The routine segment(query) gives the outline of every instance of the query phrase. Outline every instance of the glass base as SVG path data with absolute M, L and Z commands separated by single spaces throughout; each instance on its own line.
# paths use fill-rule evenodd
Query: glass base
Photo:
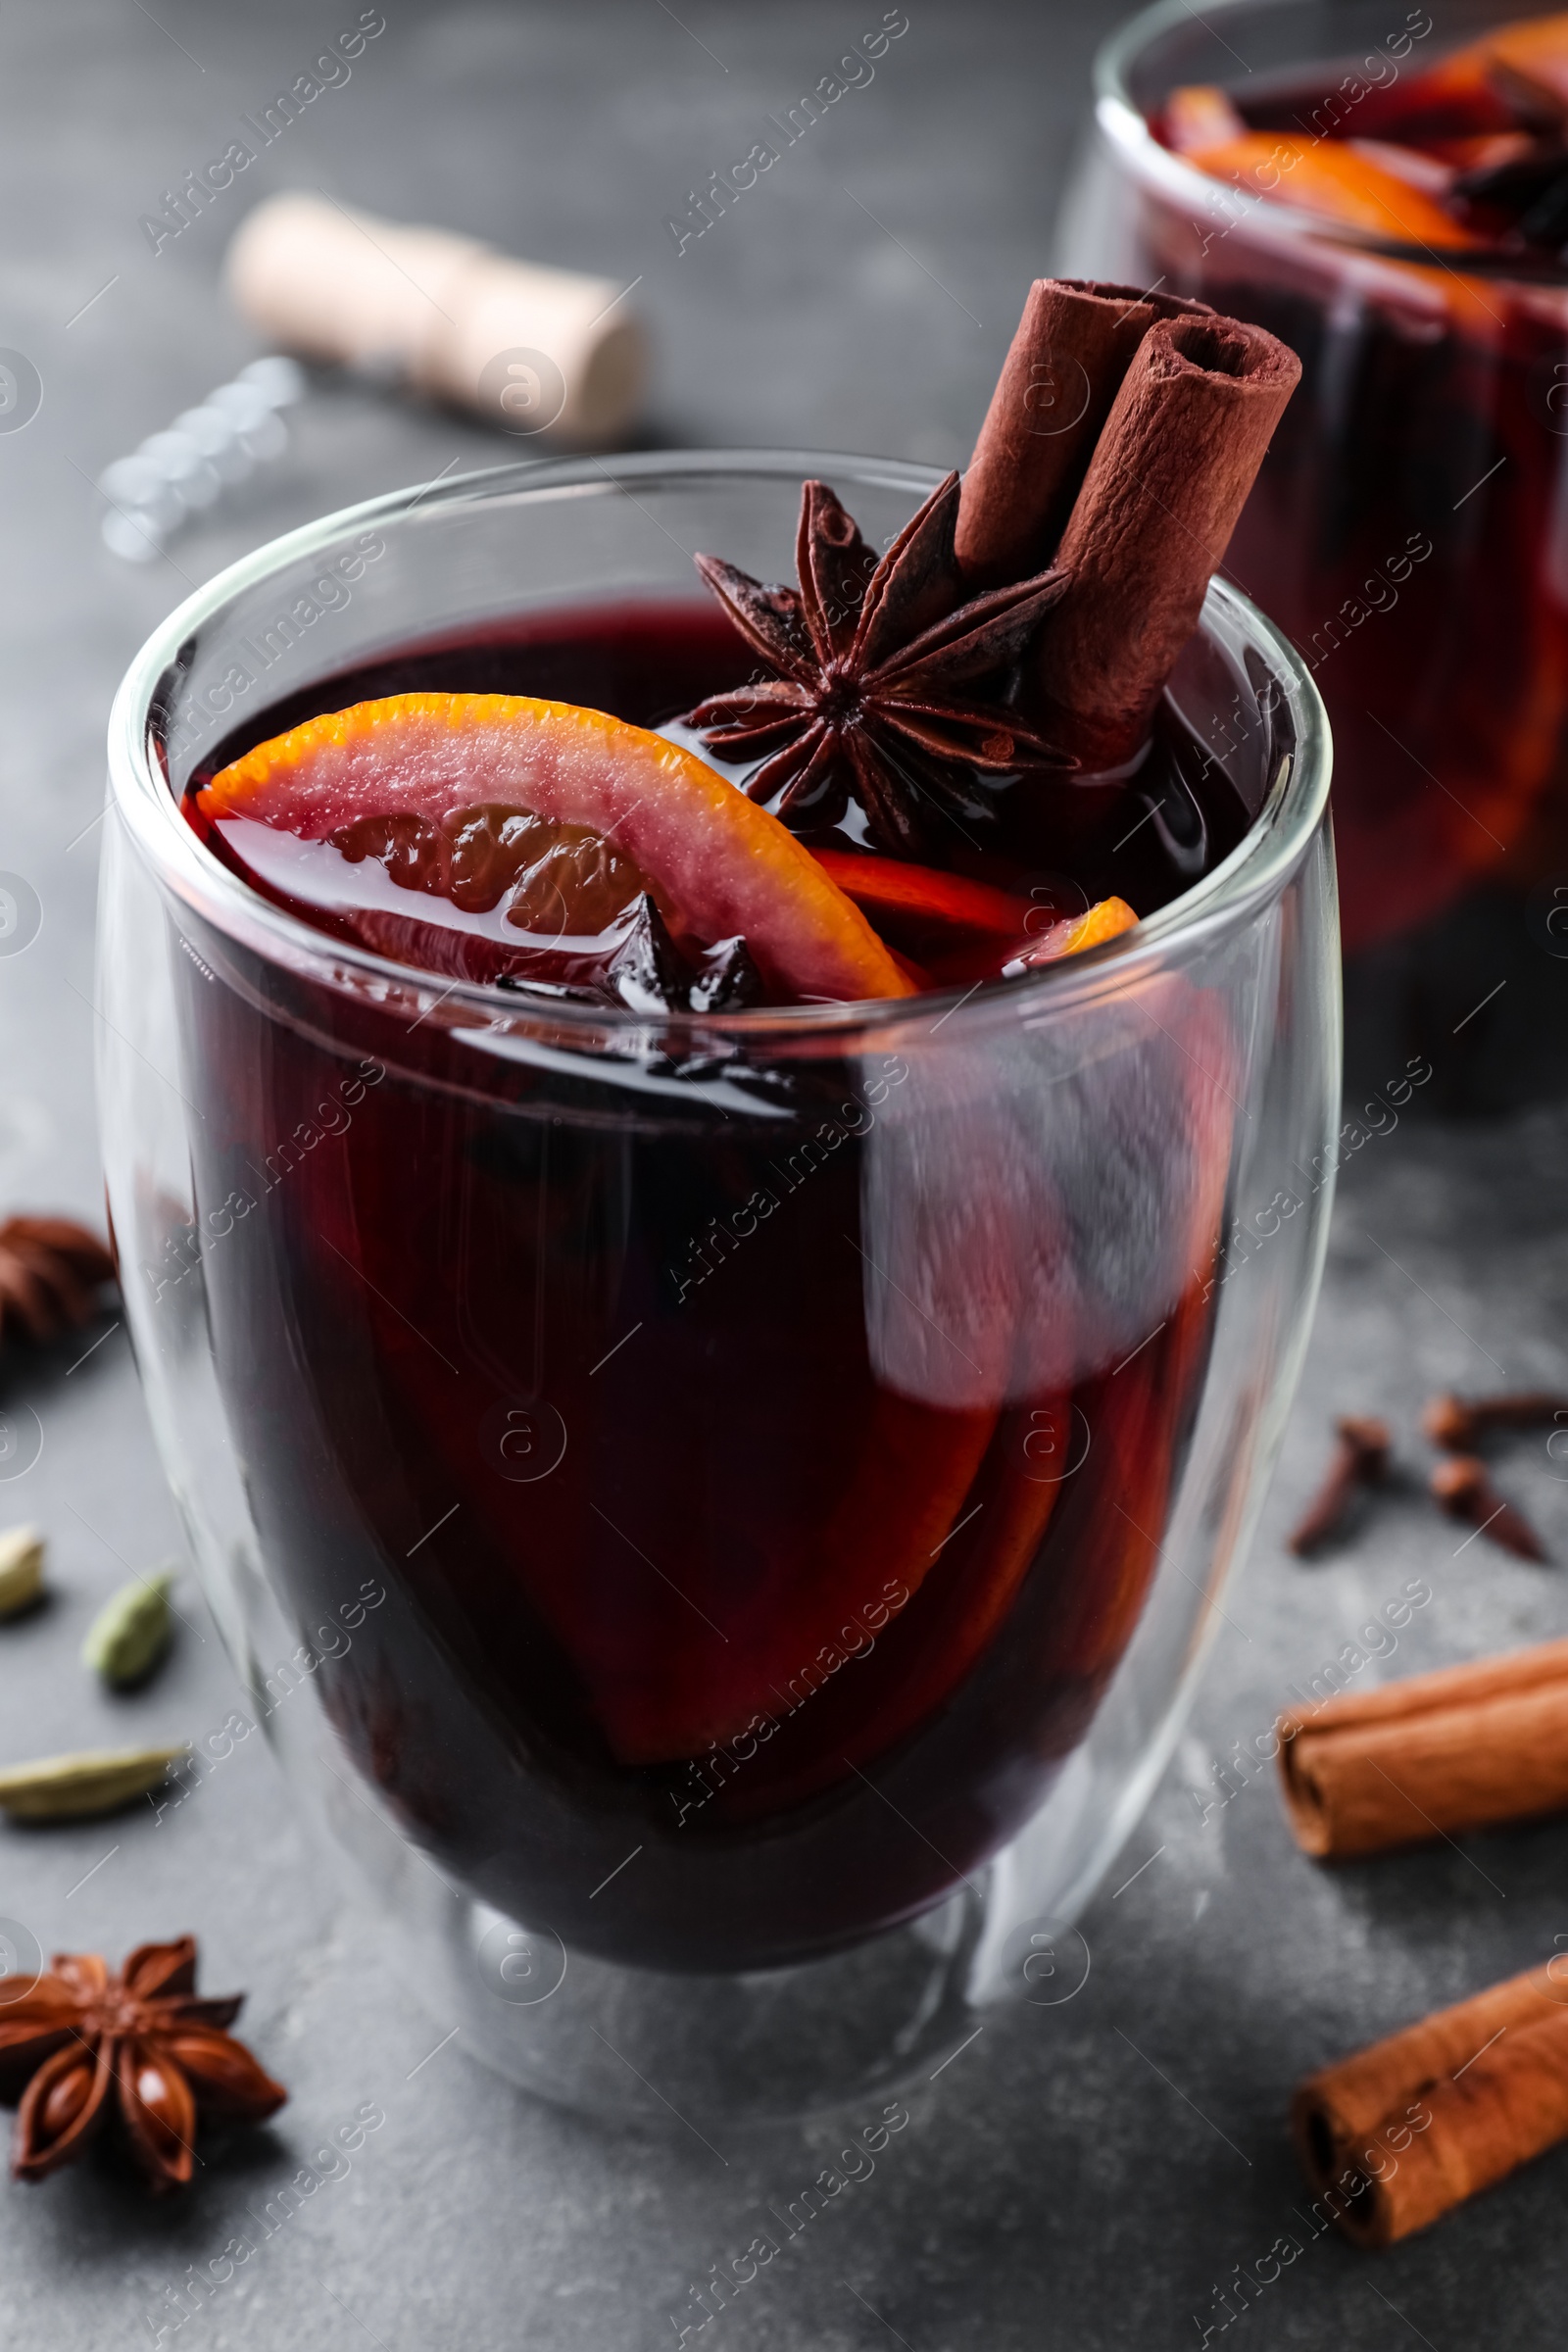
M 548 1926 L 519 1924 L 448 1885 L 423 1856 L 361 1799 L 343 1816 L 329 1803 L 325 1827 L 339 1855 L 346 1842 L 387 1930 L 386 1947 L 440 2033 L 459 2032 L 465 2052 L 532 2094 L 579 2112 L 673 2130 L 794 2121 L 932 2079 L 1001 2004 L 1057 2005 L 1076 1996 L 1090 1974 L 1089 1944 L 1072 1923 L 1147 1797 L 1176 1730 L 1174 1719 L 1123 1807 L 1108 1820 L 1089 1754 L 1067 1761 L 1046 1808 L 981 1873 L 929 1912 L 823 1959 L 748 1973 L 677 1974 L 614 1963 L 566 1945 Z
M 968 1970 L 983 1931 L 983 1899 L 962 1891 L 920 1919 L 830 1957 L 772 1970 L 724 1975 L 679 1975 L 633 1968 L 563 1948 L 551 1932 L 529 1932 L 482 1905 L 452 1896 L 430 1920 L 440 1956 L 436 1973 L 421 1972 L 421 1994 L 436 2016 L 463 2011 L 465 2047 L 519 2086 L 560 2104 L 608 2118 L 698 2126 L 800 2117 L 871 2092 L 891 2091 L 935 2067 L 972 2030 L 964 1993 Z
M 350 1775 L 334 1728 L 318 1709 L 257 1709 L 303 1808 L 339 1873 L 349 1861 L 384 1933 L 383 1945 L 442 2035 L 504 2078 L 551 2103 L 621 2123 L 721 2135 L 722 2127 L 792 2122 L 933 2080 L 1001 2006 L 1057 2006 L 1075 1997 L 1090 1975 L 1090 1946 L 1075 1923 L 1147 1805 L 1180 1733 L 1202 1658 L 1208 1609 L 1195 1623 L 1185 1577 L 1158 1586 L 1081 1743 L 1062 1762 L 1034 1818 L 947 1897 L 912 1919 L 824 1957 L 751 1971 L 676 1973 L 606 1959 L 568 1944 L 543 1920 L 514 1920 L 450 1882 L 388 1811 L 381 1789 Z M 1222 1420 L 1195 1438 L 1196 1478 L 1170 1539 L 1185 1546 L 1189 1513 L 1217 1566 L 1245 1546 L 1259 1492 Z M 260 1622 L 271 1611 L 260 1574 L 245 1578 Z M 1171 1683 L 1171 1655 L 1185 1646 L 1180 1678 Z M 247 1676 L 254 1694 L 263 1687 L 254 1655 Z

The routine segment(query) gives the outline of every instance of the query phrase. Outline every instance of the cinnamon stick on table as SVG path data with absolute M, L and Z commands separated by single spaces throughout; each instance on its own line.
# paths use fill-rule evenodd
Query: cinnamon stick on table
M 1221 318 L 1174 318 L 1152 325 L 1131 361 L 1100 438 L 1055 559 L 1073 583 L 1043 624 L 1033 658 L 1034 716 L 1089 772 L 1113 768 L 1133 756 L 1147 736 L 1154 705 L 1198 621 L 1208 580 L 1220 563 L 1281 414 L 1300 376 L 1300 363 L 1288 348 L 1262 329 Z
M 1287 1712 L 1278 1721 L 1284 1797 L 1298 1843 L 1316 1858 L 1363 1854 L 1568 1808 L 1568 1640 L 1561 1640 Z
M 1383 2246 L 1412 2233 L 1568 2134 L 1568 1978 L 1559 1958 L 1437 2013 L 1314 2075 L 1297 2090 L 1291 2120 L 1302 2162 L 1315 2190 L 1345 2233 L 1364 2246 Z
M 956 553 L 969 594 L 1041 571 L 1051 562 L 1126 368 L 1149 329 L 1159 318 L 1213 315 L 1204 304 L 1102 281 L 1040 279 L 1033 283 L 963 480 L 956 529 Z

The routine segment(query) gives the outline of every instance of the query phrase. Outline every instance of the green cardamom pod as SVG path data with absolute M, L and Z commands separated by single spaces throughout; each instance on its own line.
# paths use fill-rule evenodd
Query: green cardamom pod
M 0 1808 L 16 1819 L 33 1821 L 64 1820 L 111 1812 L 155 1788 L 164 1781 L 169 1765 L 189 1752 L 186 1744 L 166 1747 L 92 1751 L 56 1756 L 0 1770 Z
M 99 1611 L 86 1635 L 82 1651 L 83 1663 L 114 1687 L 124 1687 L 138 1682 L 150 1673 L 167 1648 L 172 1629 L 169 1595 L 176 1571 L 171 1566 L 121 1588 Z
M 0 1533 L 0 1620 L 18 1613 L 32 1604 L 41 1592 L 45 1543 L 34 1527 L 23 1526 Z

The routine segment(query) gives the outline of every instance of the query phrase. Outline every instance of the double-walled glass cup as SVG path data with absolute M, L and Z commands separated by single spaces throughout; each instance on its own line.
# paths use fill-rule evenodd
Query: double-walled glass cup
M 1553 919 L 1568 897 L 1568 275 L 1557 263 L 1495 252 L 1393 245 L 1292 202 L 1292 150 L 1283 150 L 1267 196 L 1210 176 L 1155 140 L 1149 122 L 1176 86 L 1220 82 L 1243 100 L 1285 90 L 1293 135 L 1310 143 L 1377 129 L 1373 111 L 1455 44 L 1535 12 L 1514 0 L 1448 0 L 1429 10 L 1354 0 L 1223 0 L 1201 10 L 1165 0 L 1117 30 L 1096 64 L 1096 122 L 1068 193 L 1057 243 L 1058 266 L 1073 273 L 1164 286 L 1272 329 L 1301 356 L 1303 372 L 1228 554 L 1227 569 L 1289 634 L 1324 694 L 1336 736 L 1335 820 L 1346 954 L 1382 954 L 1377 987 L 1387 1034 L 1441 1039 L 1490 987 L 1513 986 L 1446 1055 L 1548 1057 L 1561 1083 L 1561 993 Z M 1497 1081 L 1443 1068 L 1439 1082 L 1454 1103 L 1490 1101 Z M 1558 1044 L 1520 1035 L 1530 1005 Z
M 801 2111 L 927 2070 L 988 2005 L 1063 1981 L 1071 1923 L 1144 1803 L 1172 1742 L 1225 1579 L 1251 1528 L 1305 1340 L 1331 1186 L 1340 1039 L 1326 729 L 1314 690 L 1274 629 L 1220 586 L 1172 689 L 1252 816 L 1239 849 L 1133 933 L 1019 980 L 903 1002 L 649 1017 L 439 977 L 308 928 L 220 867 L 183 820 L 178 793 L 218 748 L 340 705 L 342 676 L 383 662 L 387 691 L 537 613 L 691 610 L 693 548 L 787 577 L 802 476 L 829 476 L 874 542 L 901 527 L 936 477 L 906 465 L 787 454 L 548 463 L 374 502 L 270 546 L 196 594 L 138 657 L 116 704 L 100 963 L 103 1125 L 114 1228 L 156 1438 L 256 1725 L 465 2045 L 546 2095 L 607 2111 L 712 2116 Z

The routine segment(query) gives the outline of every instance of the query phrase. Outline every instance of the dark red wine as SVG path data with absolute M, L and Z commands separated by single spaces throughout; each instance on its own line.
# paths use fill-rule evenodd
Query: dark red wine
M 1202 1382 L 1229 1148 L 1228 1038 L 1200 993 L 1175 981 L 1116 1070 L 1067 1071 L 1044 1102 L 1035 1065 L 1004 1041 L 973 1068 L 956 1054 L 939 1079 L 902 1054 L 819 1044 L 762 1069 L 675 1043 L 589 1060 L 522 1036 L 514 1053 L 286 971 L 198 924 L 180 971 L 200 1208 L 210 1327 L 267 1561 L 306 1638 L 368 1585 L 387 1595 L 316 1683 L 337 1736 L 414 1839 L 502 1910 L 592 1950 L 671 1969 L 763 1966 L 838 1946 L 937 1901 L 1030 1817 L 1085 1729 L 1142 1610 Z M 654 725 L 748 672 L 722 617 L 686 606 L 546 616 L 483 639 L 422 646 L 274 707 L 220 747 L 204 775 L 315 712 L 419 686 L 554 696 Z M 1231 848 L 1247 819 L 1224 776 L 1170 715 L 1146 774 L 1056 826 L 1001 791 L 954 860 L 1050 907 L 1114 888 L 1146 912 Z M 1111 1203 L 1083 1138 L 1116 1121 L 1126 1192 Z

